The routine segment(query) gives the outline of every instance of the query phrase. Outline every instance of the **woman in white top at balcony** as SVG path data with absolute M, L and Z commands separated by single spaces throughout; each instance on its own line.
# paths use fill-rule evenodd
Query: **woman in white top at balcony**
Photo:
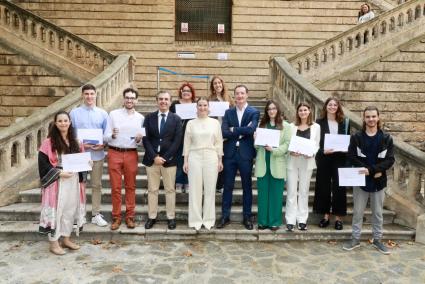
M 365 3 L 361 5 L 360 10 L 358 14 L 358 23 L 360 24 L 368 21 L 374 18 L 375 16 L 374 12 L 372 11 L 371 10 L 370 5 L 366 3 Z
M 188 220 L 189 226 L 198 230 L 203 226 L 208 230 L 214 226 L 215 222 L 215 196 L 216 184 L 218 172 L 222 171 L 223 141 L 220 123 L 215 119 L 208 117 L 209 109 L 209 101 L 205 98 L 200 98 L 197 102 L 197 113 L 198 117 L 188 122 L 184 138 L 184 151 L 183 149 L 184 160 L 183 171 L 188 174 L 189 188 L 189 216 Z

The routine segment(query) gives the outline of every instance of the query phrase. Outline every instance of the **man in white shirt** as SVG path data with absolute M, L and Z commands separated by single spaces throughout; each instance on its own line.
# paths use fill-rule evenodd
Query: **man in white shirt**
M 127 227 L 131 229 L 135 228 L 135 200 L 136 178 L 138 166 L 138 159 L 137 146 L 142 142 L 142 128 L 144 120 L 144 116 L 139 113 L 134 109 L 138 98 L 138 92 L 132 88 L 128 88 L 123 91 L 123 108 L 117 109 L 110 112 L 109 117 L 109 127 L 105 134 L 105 139 L 108 143 L 108 164 L 111 188 L 112 206 L 112 219 L 111 230 L 117 230 L 121 224 L 121 192 L 122 176 L 124 176 L 125 192 L 125 201 L 126 207 L 125 220 Z

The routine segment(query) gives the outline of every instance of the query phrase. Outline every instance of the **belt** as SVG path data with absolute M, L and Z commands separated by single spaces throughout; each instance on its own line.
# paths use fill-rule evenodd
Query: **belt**
M 109 148 L 110 149 L 121 152 L 137 151 L 137 149 L 135 148 L 121 148 L 112 146 L 108 146 Z

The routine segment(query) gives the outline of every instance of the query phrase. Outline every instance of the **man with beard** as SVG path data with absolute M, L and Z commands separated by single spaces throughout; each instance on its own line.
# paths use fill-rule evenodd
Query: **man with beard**
M 110 112 L 109 117 L 109 127 L 106 132 L 105 139 L 108 143 L 108 164 L 111 188 L 112 206 L 112 219 L 111 230 L 117 230 L 121 224 L 121 206 L 122 202 L 121 194 L 122 176 L 124 176 L 126 212 L 125 215 L 125 222 L 128 228 L 132 229 L 135 228 L 135 200 L 136 178 L 138 166 L 138 159 L 137 146 L 142 142 L 142 127 L 144 120 L 144 116 L 136 111 L 135 107 L 138 97 L 138 92 L 132 88 L 128 88 L 123 91 L 123 108 L 117 109 Z
M 354 249 L 360 247 L 360 239 L 364 213 L 369 197 L 372 214 L 372 228 L 373 240 L 372 245 L 380 252 L 384 254 L 390 254 L 389 250 L 381 241 L 383 233 L 383 217 L 382 215 L 385 193 L 384 189 L 387 185 L 387 178 L 386 171 L 390 169 L 395 162 L 393 148 L 393 142 L 392 138 L 389 134 L 382 131 L 379 115 L 379 110 L 373 106 L 368 106 L 363 113 L 363 129 L 352 136 L 350 142 L 348 150 L 348 156 L 351 162 L 354 167 L 360 167 L 360 173 L 365 174 L 366 178 L 366 187 L 353 187 L 353 204 L 354 202 L 352 225 L 352 239 L 343 245 L 343 249 L 349 251 Z

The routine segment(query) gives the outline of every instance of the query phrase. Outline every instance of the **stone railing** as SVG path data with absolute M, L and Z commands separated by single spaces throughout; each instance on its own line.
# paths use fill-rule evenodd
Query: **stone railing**
M 42 141 L 46 138 L 49 126 L 55 113 L 60 110 L 66 110 L 68 111 L 81 103 L 81 87 L 73 91 L 69 94 L 47 107 L 37 111 L 21 121 L 14 124 L 5 129 L 0 131 L 0 206 L 15 201 L 20 190 L 31 188 L 38 187 L 37 168 L 36 164 L 38 149 Z M 108 109 L 117 104 L 121 97 L 121 91 L 131 83 L 134 79 L 134 69 L 135 63 L 133 57 L 127 54 L 122 54 L 115 59 L 105 70 L 89 82 L 97 87 L 97 106 Z
M 404 225 L 415 228 L 418 216 L 425 213 L 425 202 L 423 188 L 423 180 L 425 172 L 425 153 L 402 141 L 394 137 L 395 156 L 396 162 L 388 178 L 388 186 L 386 190 L 386 206 L 390 209 L 396 211 L 396 217 L 395 222 Z M 306 101 L 310 103 L 316 117 L 319 113 L 327 97 L 327 96 L 301 76 L 288 62 L 285 58 L 277 57 L 270 60 L 270 75 L 271 79 L 270 92 L 272 98 L 278 101 L 286 116 L 294 118 L 296 105 L 300 102 Z M 350 119 L 352 127 L 356 129 L 361 129 L 362 125 L 362 120 L 355 114 L 344 108 L 345 115 Z
M 308 49 L 290 58 L 289 61 L 298 71 L 298 73 L 308 77 L 314 76 L 319 78 L 330 74 L 334 72 L 341 72 L 341 68 L 348 68 L 360 61 L 354 56 L 362 56 L 362 59 L 367 57 L 365 50 L 373 50 L 377 46 L 388 50 L 396 45 L 407 41 L 418 35 L 423 33 L 425 22 L 425 0 L 411 0 L 374 18 L 366 23 L 360 24 L 334 37 Z M 410 33 L 404 38 L 400 39 L 400 34 L 406 32 Z M 387 40 L 391 41 L 386 44 L 382 43 Z M 353 62 L 346 64 L 351 59 Z M 332 67 L 334 70 L 327 70 Z M 375 51 L 374 57 L 377 56 Z
M 8 1 L 0 0 L 0 28 L 5 30 L 5 34 L 2 33 L 3 40 L 16 45 L 12 46 L 22 54 L 29 50 L 30 56 L 35 57 L 40 56 L 44 63 L 45 59 L 48 63 L 52 55 L 59 57 L 69 64 L 73 64 L 92 75 L 90 78 L 104 70 L 114 59 L 114 55 L 73 34 L 18 6 Z M 67 69 L 63 62 L 59 62 L 56 66 L 60 69 Z M 57 62 L 59 58 L 53 58 L 52 63 Z M 78 71 L 73 72 L 82 72 Z

